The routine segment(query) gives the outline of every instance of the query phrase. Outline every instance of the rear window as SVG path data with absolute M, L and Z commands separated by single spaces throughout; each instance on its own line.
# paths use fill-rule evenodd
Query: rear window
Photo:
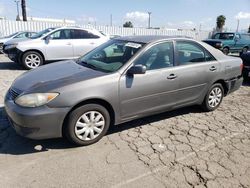
M 214 35 L 216 36 L 212 37 L 215 39 L 228 40 L 233 40 L 234 39 L 234 35 L 236 34 L 232 33 L 218 33 Z
M 242 34 L 241 37 L 243 40 L 250 40 L 250 34 Z
M 73 30 L 72 31 L 72 38 L 75 39 L 95 39 L 100 38 L 99 36 L 85 30 L 79 30 L 75 29 Z

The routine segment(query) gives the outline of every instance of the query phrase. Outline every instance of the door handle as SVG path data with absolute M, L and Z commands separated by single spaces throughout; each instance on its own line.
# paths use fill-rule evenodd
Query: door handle
M 213 66 L 212 67 L 211 66 L 209 70 L 211 71 L 214 71 L 218 69 L 214 66 Z
M 66 43 L 66 45 L 71 45 L 70 41 L 69 43 Z
M 172 80 L 178 77 L 176 76 L 178 75 L 173 74 L 171 74 L 166 78 Z
M 89 43 L 92 45 L 95 45 L 95 43 L 93 42 Z

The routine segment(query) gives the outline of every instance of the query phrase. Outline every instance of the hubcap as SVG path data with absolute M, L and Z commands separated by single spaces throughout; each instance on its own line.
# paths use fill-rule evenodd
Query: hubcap
M 40 65 L 41 61 L 38 55 L 34 54 L 32 54 L 28 55 L 25 59 L 25 63 L 28 67 L 32 69 L 35 68 L 36 68 Z
M 104 128 L 105 124 L 105 120 L 103 115 L 100 112 L 96 111 L 91 111 L 84 113 L 78 120 L 75 126 L 75 133 L 77 137 L 81 140 L 85 141 L 89 141 L 94 139 L 99 136 L 102 132 Z
M 217 87 L 216 87 L 214 88 L 213 88 L 209 95 L 208 103 L 211 108 L 214 108 L 220 104 L 222 97 L 222 92 L 221 88 Z

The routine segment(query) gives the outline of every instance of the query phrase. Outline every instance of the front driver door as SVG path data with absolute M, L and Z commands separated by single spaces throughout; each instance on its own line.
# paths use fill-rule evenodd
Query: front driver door
M 73 51 L 73 47 L 71 37 L 71 30 L 69 29 L 62 29 L 56 31 L 50 35 L 50 39 L 48 40 L 44 40 L 45 44 L 47 60 L 52 60 L 69 59 L 73 59 L 74 55 Z
M 175 103 L 175 93 L 178 86 L 175 77 L 175 71 L 173 55 L 173 46 L 172 42 L 166 42 L 162 43 L 159 43 L 151 47 L 147 50 L 140 56 L 135 61 L 133 65 L 141 64 L 146 66 L 147 70 L 145 74 L 128 75 L 125 73 L 121 76 L 120 81 L 120 100 L 121 116 L 123 120 L 129 119 L 135 117 L 147 114 L 152 112 L 156 112 L 173 107 Z

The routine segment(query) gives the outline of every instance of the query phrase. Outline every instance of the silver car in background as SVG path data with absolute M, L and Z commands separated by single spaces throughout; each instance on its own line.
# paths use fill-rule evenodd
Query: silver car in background
M 20 32 L 16 32 L 10 35 L 6 36 L 0 38 L 0 52 L 2 52 L 4 43 L 5 43 L 13 39 L 29 38 L 35 35 L 36 33 L 37 32 L 25 31 L 18 31 Z
M 157 36 L 135 36 L 131 37 L 123 37 L 111 40 L 90 52 L 76 61 L 70 60 L 47 65 L 23 74 L 14 81 L 5 98 L 5 109 L 15 129 L 19 134 L 29 138 L 38 139 L 52 138 L 64 136 L 74 143 L 80 145 L 87 145 L 97 142 L 107 131 L 110 125 L 115 125 L 149 115 L 192 105 L 201 105 L 205 111 L 212 111 L 219 107 L 224 96 L 238 89 L 242 83 L 242 60 L 239 58 L 226 56 L 220 51 L 204 43 L 184 38 Z
M 90 51 L 101 44 L 110 39 L 102 33 L 96 30 L 92 29 L 84 29 L 77 27 L 61 27 L 59 28 L 51 28 L 43 31 L 32 37 L 28 40 L 12 40 L 6 43 L 3 50 L 8 56 L 12 60 L 21 64 L 27 69 L 33 69 L 38 67 L 42 65 L 47 61 L 54 61 L 70 59 L 76 59 Z

